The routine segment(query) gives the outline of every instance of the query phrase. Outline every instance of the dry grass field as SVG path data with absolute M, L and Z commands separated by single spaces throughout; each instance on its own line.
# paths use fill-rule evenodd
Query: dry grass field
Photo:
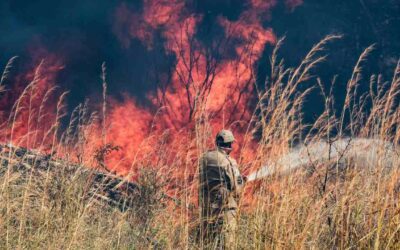
M 323 84 L 313 69 L 326 59 L 325 45 L 340 37 L 328 36 L 313 47 L 297 68 L 287 68 L 279 58 L 280 40 L 271 56 L 271 74 L 262 89 L 257 87 L 258 101 L 247 130 L 242 131 L 240 147 L 236 155 L 244 173 L 250 173 L 267 164 L 276 165 L 275 172 L 247 184 L 241 203 L 239 226 L 236 236 L 238 249 L 400 249 L 400 244 L 400 106 L 400 63 L 396 68 L 392 79 L 385 81 L 380 75 L 364 76 L 362 68 L 373 47 L 367 48 L 356 63 L 347 83 L 345 101 L 339 110 L 331 92 L 337 86 L 334 78 L 330 84 Z M 75 109 L 68 124 L 64 126 L 60 119 L 65 119 L 64 94 L 54 104 L 54 120 L 41 121 L 42 103 L 35 106 L 29 101 L 35 98 L 36 85 L 40 76 L 35 75 L 9 111 L 1 110 L 9 115 L 1 128 L 2 145 L 12 142 L 16 147 L 2 147 L 0 177 L 0 248 L 9 249 L 200 249 L 203 243 L 198 239 L 197 178 L 197 159 L 210 146 L 211 128 L 206 108 L 197 105 L 199 119 L 185 129 L 170 137 L 165 131 L 155 131 L 147 135 L 131 167 L 136 172 L 119 177 L 125 181 L 133 179 L 138 188 L 131 192 L 125 190 L 125 197 L 131 197 L 127 206 L 116 205 L 104 198 L 104 189 L 98 184 L 105 180 L 93 178 L 100 172 L 106 172 L 108 154 L 119 149 L 113 145 L 113 138 L 108 137 L 104 122 L 107 108 L 106 101 L 98 113 L 88 114 L 85 104 Z M 320 90 L 325 106 L 324 112 L 310 125 L 302 122 L 302 106 L 311 90 Z M 20 123 L 40 125 L 21 133 L 19 129 Z M 369 92 L 364 94 L 357 93 L 360 84 L 369 85 Z M 4 72 L 0 86 L 9 73 L 13 63 L 11 59 Z M 20 154 L 14 149 L 28 146 L 30 154 Z M 295 169 L 285 170 L 289 164 L 296 165 Z M 302 86 L 307 82 L 315 82 L 312 86 Z M 48 99 L 44 95 L 42 104 Z

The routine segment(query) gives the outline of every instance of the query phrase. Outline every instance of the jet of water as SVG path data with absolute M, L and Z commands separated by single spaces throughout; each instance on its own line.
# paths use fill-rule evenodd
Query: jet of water
M 312 163 L 334 161 L 341 163 L 350 158 L 359 162 L 365 167 L 373 168 L 380 163 L 387 167 L 391 167 L 396 165 L 395 162 L 399 163 L 399 153 L 391 143 L 379 139 L 361 138 L 343 138 L 330 143 L 320 140 L 306 145 L 302 145 L 292 148 L 288 153 L 281 156 L 275 161 L 269 162 L 256 171 L 248 175 L 247 180 L 249 182 L 259 179 L 265 178 L 275 173 L 283 175 L 289 174 L 297 169 Z

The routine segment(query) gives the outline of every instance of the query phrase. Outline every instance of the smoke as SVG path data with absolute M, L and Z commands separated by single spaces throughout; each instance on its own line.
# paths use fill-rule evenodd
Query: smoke
M 399 154 L 391 143 L 377 139 L 359 138 L 347 138 L 343 139 L 337 140 L 330 144 L 325 141 L 320 141 L 314 142 L 306 146 L 304 145 L 293 148 L 291 151 L 284 155 L 279 157 L 276 161 L 272 161 L 259 169 L 259 170 L 248 175 L 248 181 L 253 181 L 259 179 L 265 178 L 274 174 L 287 175 L 301 168 L 312 164 L 317 165 L 321 163 L 327 163 L 331 162 L 344 163 L 350 159 L 356 162 L 362 166 L 363 170 L 372 169 L 378 166 L 389 168 L 394 167 L 399 160 Z

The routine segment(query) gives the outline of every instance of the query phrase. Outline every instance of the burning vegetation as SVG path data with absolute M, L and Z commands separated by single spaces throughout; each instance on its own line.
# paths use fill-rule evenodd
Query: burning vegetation
M 338 86 L 335 76 L 328 85 L 318 76 L 317 66 L 328 60 L 327 45 L 342 38 L 338 35 L 330 35 L 314 45 L 297 67 L 287 67 L 278 54 L 285 39 L 278 39 L 271 28 L 265 28 L 264 22 L 276 1 L 248 1 L 248 7 L 233 20 L 222 16 L 218 17 L 218 35 L 207 41 L 198 36 L 203 15 L 193 13 L 184 0 L 162 1 L 144 0 L 140 11 L 125 3 L 118 6 L 114 13 L 113 31 L 125 49 L 138 40 L 147 50 L 162 49 L 175 59 L 174 68 L 169 74 L 152 69 L 148 73 L 158 87 L 145 96 L 146 106 L 126 93 L 121 99 L 109 95 L 106 63 L 101 68 L 102 96 L 94 101 L 87 101 L 71 109 L 66 103 L 67 96 L 73 94 L 59 89 L 56 84 L 56 76 L 65 66 L 59 57 L 49 54 L 30 71 L 13 76 L 14 57 L 7 63 L 0 81 L 0 150 L 0 244 L 8 248 L 125 248 L 196 249 L 204 245 L 199 237 L 198 186 L 198 162 L 201 154 L 211 147 L 216 131 L 222 128 L 232 128 L 238 140 L 234 153 L 242 170 L 252 181 L 247 184 L 241 201 L 239 226 L 235 236 L 237 249 L 294 248 L 398 248 L 400 243 L 400 187 L 399 156 L 400 130 L 400 61 L 396 66 L 392 79 L 388 80 L 379 75 L 365 76 L 362 71 L 373 46 L 367 48 L 360 56 L 347 82 L 344 101 L 338 105 L 333 93 Z M 302 119 L 304 105 L 310 92 L 320 91 L 324 110 L 310 125 Z M 264 84 L 258 84 L 255 65 L 261 60 L 265 46 L 273 46 L 268 77 Z M 288 10 L 293 10 L 303 2 L 285 1 Z M 369 85 L 369 92 L 359 93 L 360 85 Z M 5 81 L 13 81 L 12 89 L 5 89 Z

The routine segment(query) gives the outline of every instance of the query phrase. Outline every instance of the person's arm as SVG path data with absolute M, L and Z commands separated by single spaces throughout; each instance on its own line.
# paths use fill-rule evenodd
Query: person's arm
M 232 176 L 231 178 L 235 181 L 234 184 L 232 191 L 235 193 L 236 198 L 239 198 L 244 188 L 245 184 L 247 180 L 247 177 L 241 174 L 238 167 L 236 160 L 235 160 L 231 158 L 230 160 L 232 164 Z

